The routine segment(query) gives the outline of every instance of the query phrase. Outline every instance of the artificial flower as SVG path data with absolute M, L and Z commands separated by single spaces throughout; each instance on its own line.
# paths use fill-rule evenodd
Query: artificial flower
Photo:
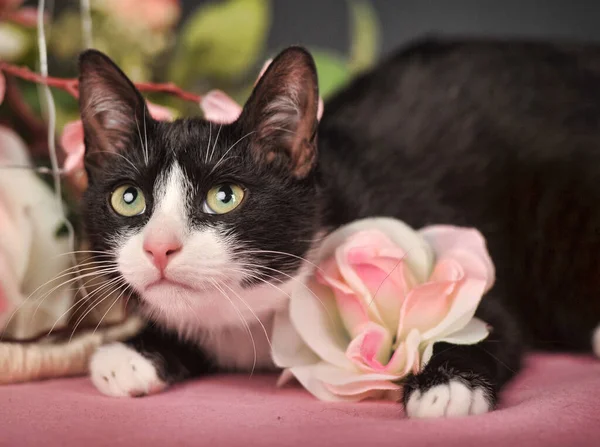
M 31 169 L 5 169 L 0 176 L 0 332 L 11 338 L 28 338 L 50 329 L 54 323 L 61 325 L 66 322 L 67 310 L 73 301 L 73 292 L 68 284 L 60 285 L 56 283 L 46 289 L 42 286 L 50 284 L 70 267 L 70 258 L 64 255 L 71 250 L 68 238 L 56 236 L 57 231 L 64 222 L 62 211 L 51 188 Z M 33 167 L 27 147 L 22 139 L 11 129 L 0 125 L 0 166 L 18 166 L 22 168 Z
M 488 326 L 473 315 L 484 293 L 492 287 L 495 276 L 494 267 L 487 251 L 485 240 L 477 230 L 450 226 L 429 226 L 417 232 L 398 220 L 387 218 L 372 218 L 358 221 L 337 230 L 325 239 L 317 256 L 316 266 L 306 282 L 294 287 L 287 307 L 276 314 L 272 343 L 274 363 L 284 369 L 280 382 L 284 383 L 294 376 L 311 394 L 323 400 L 357 400 L 397 395 L 402 379 L 421 370 L 431 357 L 434 343 L 473 344 L 482 341 L 488 334 Z
M 165 30 L 174 26 L 178 20 L 181 14 L 181 8 L 178 0 L 145 0 L 142 6 L 139 0 L 103 0 L 100 5 L 106 13 L 114 16 L 124 23 L 129 24 L 140 24 L 152 30 L 159 31 Z

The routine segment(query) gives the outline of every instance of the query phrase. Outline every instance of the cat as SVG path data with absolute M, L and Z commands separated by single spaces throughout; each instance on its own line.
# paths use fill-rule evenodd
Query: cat
M 436 345 L 431 362 L 406 381 L 402 401 L 409 418 L 442 417 L 485 413 L 496 406 L 500 389 L 519 371 L 524 350 L 533 348 L 585 351 L 600 350 L 597 254 L 600 249 L 600 174 L 600 48 L 593 46 L 536 42 L 426 38 L 409 44 L 371 70 L 361 75 L 327 102 L 321 123 L 317 122 L 318 91 L 316 67 L 310 53 L 299 47 L 286 48 L 273 61 L 252 92 L 237 122 L 219 126 L 195 117 L 158 123 L 148 115 L 143 98 L 121 70 L 102 54 L 91 49 L 80 56 L 80 109 L 84 126 L 89 187 L 84 196 L 82 214 L 91 245 L 127 287 L 149 323 L 141 333 L 126 342 L 102 346 L 90 360 L 91 380 L 101 392 L 114 396 L 137 396 L 158 392 L 177 382 L 222 370 L 273 369 L 267 340 L 274 311 L 284 305 L 293 284 L 306 278 L 310 258 L 324 236 L 342 225 L 367 216 L 393 216 L 416 228 L 431 224 L 450 224 L 477 228 L 485 235 L 497 270 L 497 284 L 483 299 L 476 315 L 491 325 L 492 333 L 484 342 L 473 346 Z

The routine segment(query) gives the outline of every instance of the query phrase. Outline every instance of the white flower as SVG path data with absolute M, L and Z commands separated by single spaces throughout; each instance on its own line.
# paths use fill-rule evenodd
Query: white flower
M 446 226 L 432 226 L 417 232 L 400 221 L 388 218 L 373 218 L 355 222 L 336 231 L 326 238 L 318 255 L 317 265 L 306 285 L 296 287 L 292 292 L 289 307 L 276 314 L 272 345 L 275 364 L 285 369 L 279 382 L 285 382 L 294 376 L 310 393 L 323 400 L 358 400 L 385 396 L 400 388 L 399 382 L 407 375 L 421 369 L 431 357 L 434 343 L 442 341 L 458 344 L 472 344 L 482 341 L 488 334 L 487 325 L 473 315 L 484 293 L 494 284 L 494 269 L 483 238 L 477 230 Z

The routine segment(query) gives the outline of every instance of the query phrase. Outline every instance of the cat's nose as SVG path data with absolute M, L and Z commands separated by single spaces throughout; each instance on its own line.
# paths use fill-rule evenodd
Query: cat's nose
M 168 263 L 176 253 L 177 254 L 182 248 L 182 244 L 180 240 L 174 237 L 170 238 L 161 238 L 157 239 L 153 238 L 148 238 L 144 241 L 143 248 L 155 266 L 162 272 L 166 267 Z

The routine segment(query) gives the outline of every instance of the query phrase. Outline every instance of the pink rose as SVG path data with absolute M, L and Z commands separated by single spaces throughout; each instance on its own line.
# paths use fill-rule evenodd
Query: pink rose
M 224 92 L 220 90 L 212 90 L 203 96 L 200 102 L 200 107 L 206 120 L 219 124 L 230 124 L 237 120 L 242 111 L 242 107 Z M 271 63 L 273 59 L 269 59 L 264 64 L 255 83 L 256 84 L 264 74 Z M 323 98 L 319 98 L 317 117 L 320 120 L 323 114 L 324 108 Z
M 170 28 L 175 25 L 179 18 L 181 13 L 180 5 L 178 0 L 144 0 L 143 5 L 137 0 L 104 0 L 103 5 L 106 12 L 117 17 L 122 23 L 140 23 L 148 28 L 152 30 L 161 31 Z
M 76 120 L 65 125 L 61 137 L 61 145 L 67 156 L 62 169 L 67 173 L 72 173 L 83 169 L 83 160 L 85 152 L 84 139 L 84 132 L 81 120 Z M 173 114 L 168 108 L 147 102 L 148 111 L 154 119 L 166 121 L 173 119 Z
M 378 218 L 361 220 L 337 230 L 325 239 L 318 257 L 318 265 L 305 286 L 295 288 L 291 295 L 289 308 L 276 315 L 272 344 L 274 362 L 284 369 L 282 382 L 293 376 L 309 391 L 322 400 L 356 400 L 383 396 L 400 389 L 399 382 L 410 373 L 419 371 L 431 357 L 434 343 L 442 341 L 458 344 L 474 344 L 488 336 L 488 325 L 473 316 L 484 293 L 493 285 L 495 273 L 482 236 L 477 230 L 446 226 L 432 226 L 416 232 L 398 220 Z

